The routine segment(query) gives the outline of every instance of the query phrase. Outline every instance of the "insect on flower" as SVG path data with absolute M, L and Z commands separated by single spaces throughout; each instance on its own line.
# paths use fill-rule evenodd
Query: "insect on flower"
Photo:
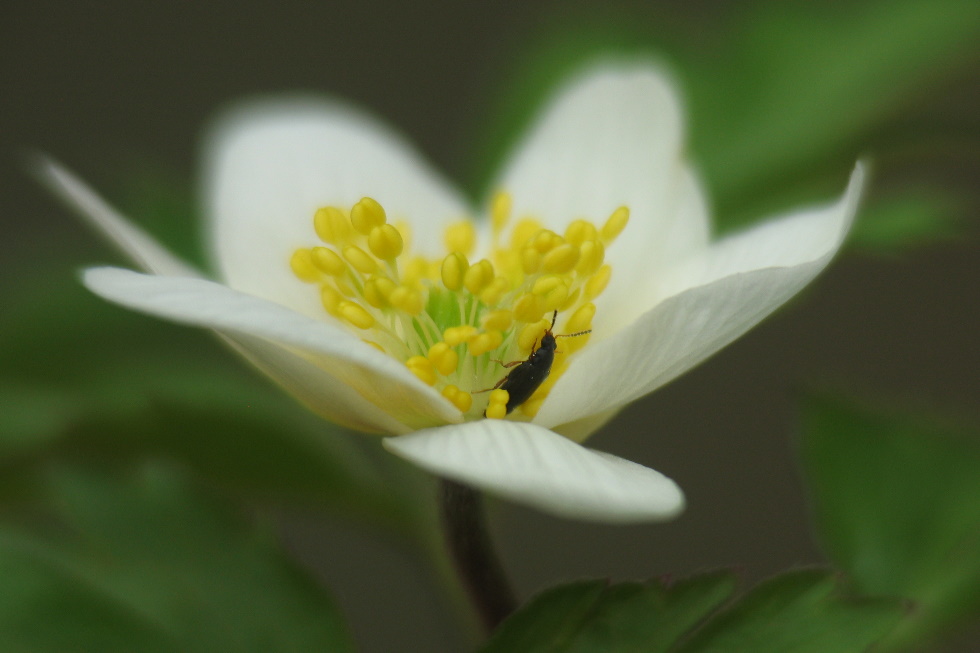
M 504 417 L 529 399 L 548 377 L 551 371 L 557 346 L 556 338 L 581 336 L 591 333 L 591 329 L 569 334 L 554 335 L 553 331 L 557 316 L 557 309 L 553 314 L 550 327 L 546 327 L 539 346 L 536 339 L 527 360 L 506 362 L 495 359 L 493 360 L 506 368 L 517 366 L 504 377 L 491 389 L 482 392 L 500 390 L 505 392 L 491 394 L 490 402 L 483 416 L 498 419 Z

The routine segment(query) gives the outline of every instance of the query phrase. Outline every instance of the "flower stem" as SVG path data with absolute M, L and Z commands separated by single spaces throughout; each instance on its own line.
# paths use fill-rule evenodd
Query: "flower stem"
M 446 545 L 461 579 L 488 633 L 493 631 L 516 607 L 516 600 L 495 552 L 486 525 L 485 513 L 481 494 L 469 486 L 446 479 L 441 479 L 439 501 Z

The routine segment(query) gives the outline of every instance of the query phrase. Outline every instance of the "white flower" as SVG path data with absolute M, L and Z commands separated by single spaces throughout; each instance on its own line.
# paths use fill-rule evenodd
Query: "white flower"
M 628 403 L 662 386 L 734 340 L 805 286 L 834 257 L 853 218 L 865 175 L 859 164 L 842 199 L 828 205 L 792 213 L 711 243 L 705 198 L 691 165 L 684 158 L 680 101 L 664 74 L 644 63 L 598 65 L 573 80 L 552 101 L 498 179 L 483 221 L 463 221 L 472 208 L 397 135 L 356 110 L 329 101 L 258 102 L 227 115 L 206 146 L 204 190 L 212 248 L 221 281 L 206 280 L 125 220 L 64 169 L 49 160 L 40 166 L 46 179 L 149 274 L 107 267 L 86 270 L 83 283 L 106 299 L 168 320 L 214 329 L 235 349 L 316 412 L 346 427 L 385 434 L 386 448 L 430 471 L 557 515 L 608 522 L 668 519 L 683 509 L 683 495 L 672 481 L 652 469 L 577 445 Z M 551 376 L 530 399 L 503 419 L 483 419 L 483 411 L 501 418 L 508 395 L 481 393 L 511 372 L 495 362 L 524 360 L 558 310 L 557 334 L 591 329 L 591 334 L 561 340 Z

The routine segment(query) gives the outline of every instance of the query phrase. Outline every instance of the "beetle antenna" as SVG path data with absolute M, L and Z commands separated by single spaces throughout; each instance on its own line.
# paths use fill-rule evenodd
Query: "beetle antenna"
M 572 337 L 584 335 L 591 333 L 592 329 L 586 330 L 574 333 L 568 334 L 563 334 L 555 335 L 554 338 L 568 337 Z

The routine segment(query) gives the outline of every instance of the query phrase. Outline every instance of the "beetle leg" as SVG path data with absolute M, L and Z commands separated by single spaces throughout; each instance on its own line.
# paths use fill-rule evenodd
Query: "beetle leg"
M 526 361 L 521 360 L 513 361 L 506 363 L 499 359 L 490 359 L 492 362 L 496 362 L 505 368 L 510 368 L 520 364 Z

